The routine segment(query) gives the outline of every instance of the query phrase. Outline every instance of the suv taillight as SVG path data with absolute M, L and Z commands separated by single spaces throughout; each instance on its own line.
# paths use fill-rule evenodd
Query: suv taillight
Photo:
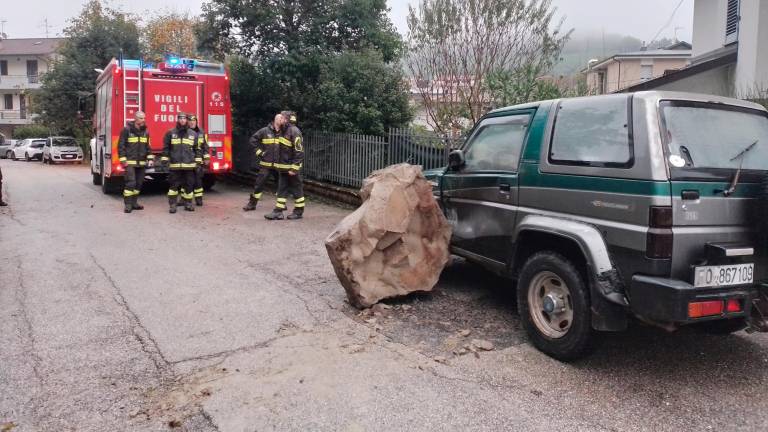
M 648 258 L 663 259 L 672 257 L 673 241 L 673 233 L 671 228 L 673 224 L 672 211 L 671 207 L 654 206 L 650 208 L 649 219 L 649 229 L 647 234 L 646 249 L 646 255 Z

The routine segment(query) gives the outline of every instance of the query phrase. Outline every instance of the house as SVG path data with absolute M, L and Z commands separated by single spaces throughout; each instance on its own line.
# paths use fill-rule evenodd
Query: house
M 0 38 L 0 132 L 10 138 L 15 127 L 32 123 L 32 116 L 30 112 L 30 93 L 40 88 L 41 84 L 40 79 L 41 75 L 48 71 L 56 57 L 56 49 L 63 39 L 57 38 L 5 39 Z
M 679 42 L 662 49 L 648 49 L 644 47 L 638 51 L 621 53 L 601 60 L 592 60 L 587 67 L 580 72 L 586 76 L 587 86 L 591 94 L 602 94 L 615 92 L 634 85 L 659 77 L 686 66 L 692 54 L 692 48 L 690 44 L 685 42 Z
M 693 38 L 693 54 L 689 66 L 673 73 L 623 89 L 627 91 L 652 90 L 652 89 L 682 91 L 755 99 L 768 97 L 768 23 L 768 0 L 695 0 L 694 9 Z

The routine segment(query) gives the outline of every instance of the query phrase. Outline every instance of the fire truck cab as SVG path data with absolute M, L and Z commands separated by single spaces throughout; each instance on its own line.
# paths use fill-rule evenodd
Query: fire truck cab
M 204 180 L 205 188 L 210 188 L 216 180 L 216 175 L 229 172 L 232 168 L 231 110 L 228 72 L 223 64 L 193 59 L 171 57 L 156 65 L 137 60 L 114 59 L 101 71 L 96 83 L 96 109 L 94 120 L 96 135 L 91 142 L 91 169 L 94 185 L 101 185 L 104 194 L 117 193 L 122 189 L 124 170 L 120 163 L 117 149 L 120 133 L 128 122 L 132 121 L 137 111 L 145 111 L 152 153 L 158 155 L 162 152 L 163 138 L 166 132 L 175 126 L 177 113 L 195 114 L 198 118 L 198 125 L 207 133 L 211 156 Z M 145 174 L 152 178 L 163 178 L 167 176 L 168 170 L 160 165 L 150 163 Z

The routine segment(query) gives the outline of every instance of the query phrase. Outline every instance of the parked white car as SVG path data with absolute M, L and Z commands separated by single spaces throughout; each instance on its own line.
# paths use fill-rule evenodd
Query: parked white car
M 42 162 L 45 163 L 54 164 L 62 162 L 73 162 L 82 163 L 84 159 L 84 153 L 74 138 L 70 137 L 51 137 L 47 139 L 43 149 Z
M 22 159 L 28 161 L 35 159 L 42 160 L 43 149 L 47 140 L 43 138 L 33 138 L 29 139 L 25 139 L 18 143 L 13 147 L 11 156 L 13 160 L 20 160 Z
M 16 140 L 5 138 L 3 142 L 0 145 L 0 159 L 10 158 L 12 153 L 12 149 L 18 141 Z

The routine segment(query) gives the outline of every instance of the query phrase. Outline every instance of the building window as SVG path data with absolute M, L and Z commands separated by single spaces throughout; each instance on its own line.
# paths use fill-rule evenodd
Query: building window
M 738 41 L 738 36 L 740 16 L 739 17 L 740 0 L 728 0 L 727 5 L 725 40 L 725 44 L 727 45 Z
M 39 82 L 38 77 L 38 64 L 37 60 L 27 60 L 26 64 L 27 68 L 27 74 L 29 82 L 34 84 Z
M 641 81 L 644 81 L 649 80 L 653 78 L 653 65 L 641 65 L 640 76 Z
M 8 74 L 8 64 L 7 60 L 0 60 L 0 75 L 5 76 L 9 75 Z
M 13 95 L 11 94 L 5 94 L 4 97 L 4 109 L 7 110 L 13 110 Z

